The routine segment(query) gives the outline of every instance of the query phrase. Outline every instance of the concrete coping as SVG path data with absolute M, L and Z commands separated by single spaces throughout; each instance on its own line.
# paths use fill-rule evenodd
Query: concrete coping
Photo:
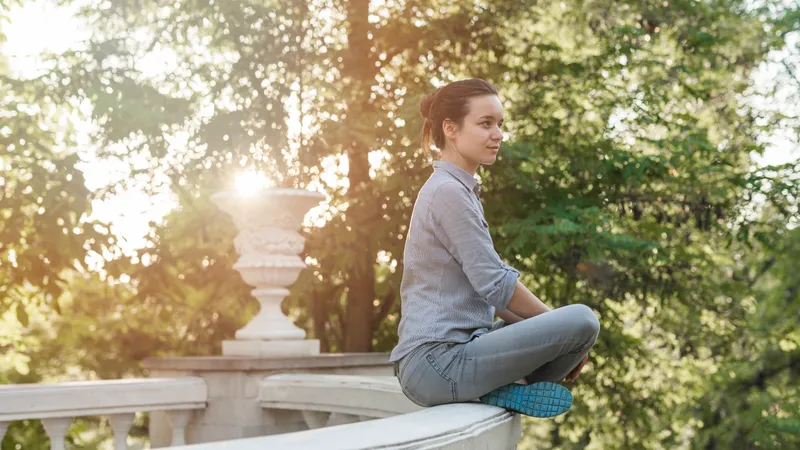
M 237 356 L 176 357 L 158 358 L 145 359 L 142 363 L 144 368 L 151 370 L 177 370 L 198 372 L 209 371 L 268 371 L 301 370 L 379 366 L 387 366 L 391 364 L 388 360 L 389 353 L 348 353 L 344 354 L 323 354 L 312 356 L 286 357 L 276 358 Z
M 0 422 L 29 419 L 66 418 L 94 415 L 159 411 L 198 409 L 204 408 L 207 400 L 207 387 L 203 378 L 195 377 L 179 377 L 177 378 L 162 378 L 103 380 L 32 384 L 17 384 L 0 386 Z
M 414 404 L 403 394 L 397 378 L 393 376 L 365 376 L 314 374 L 287 374 L 270 375 L 261 382 L 259 392 L 259 402 L 263 408 L 268 408 L 350 414 L 361 417 L 382 418 L 419 411 L 423 408 Z
M 304 450 L 324 448 L 328 450 L 360 450 L 380 448 L 409 449 L 458 448 L 462 449 L 481 448 L 514 448 L 520 437 L 520 417 L 497 407 L 475 403 L 444 405 L 382 419 L 263 437 L 240 439 L 179 447 L 186 450 L 216 450 L 222 448 L 229 450 L 291 449 Z

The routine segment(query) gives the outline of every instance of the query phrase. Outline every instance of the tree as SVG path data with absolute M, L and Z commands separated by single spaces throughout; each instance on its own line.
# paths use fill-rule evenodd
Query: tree
M 89 4 L 84 13 L 94 32 L 87 47 L 55 58 L 55 69 L 40 78 L 62 106 L 78 98 L 91 100 L 101 156 L 131 162 L 132 178 L 156 187 L 163 182 L 179 199 L 179 208 L 152 231 L 149 245 L 132 258 L 107 263 L 108 281 L 120 291 L 119 302 L 134 313 L 123 332 L 95 337 L 77 332 L 72 340 L 92 349 L 130 335 L 139 343 L 125 356 L 216 353 L 216 343 L 246 321 L 247 289 L 231 269 L 233 228 L 207 201 L 210 193 L 228 183 L 235 168 L 262 170 L 279 185 L 326 190 L 328 199 L 324 225 L 305 228 L 308 268 L 293 287 L 286 309 L 330 351 L 389 350 L 395 342 L 404 238 L 415 194 L 431 171 L 417 144 L 419 98 L 436 84 L 467 76 L 484 77 L 501 87 L 510 129 L 498 164 L 480 173 L 486 210 L 499 253 L 524 272 L 524 282 L 553 307 L 580 301 L 599 312 L 603 329 L 591 366 L 575 389 L 577 402 L 569 417 L 525 427 L 541 448 L 660 448 L 718 441 L 728 422 L 703 420 L 715 411 L 696 407 L 716 388 L 704 379 L 729 361 L 745 361 L 732 345 L 735 324 L 750 326 L 744 281 L 733 278 L 736 256 L 759 258 L 746 242 L 774 239 L 796 212 L 797 180 L 787 175 L 791 167 L 762 170 L 752 166 L 750 153 L 764 150 L 757 134 L 773 129 L 780 118 L 761 116 L 741 103 L 752 69 L 797 26 L 793 11 L 747 8 L 743 2 L 603 2 L 588 4 L 504 2 L 343 2 L 207 3 L 190 1 L 164 5 L 120 0 L 102 8 Z M 76 321 L 103 301 L 100 295 L 84 295 L 70 302 L 69 321 Z M 107 377 L 136 367 L 109 365 L 99 350 L 79 365 L 104 368 Z M 753 218 L 746 214 L 757 194 L 764 194 L 775 214 Z M 325 167 L 341 164 L 342 179 L 326 179 Z M 100 310 L 99 319 L 115 324 L 112 310 Z M 131 277 L 129 288 L 116 284 Z
M 591 369 L 574 389 L 580 402 L 574 416 L 528 430 L 539 449 L 548 435 L 554 448 L 669 448 L 692 440 L 693 431 L 702 427 L 696 411 L 703 411 L 702 395 L 709 386 L 702 382 L 729 354 L 729 327 L 744 318 L 743 291 L 731 283 L 724 264 L 740 241 L 780 231 L 797 211 L 790 201 L 797 198 L 797 179 L 785 178 L 789 170 L 760 170 L 751 163 L 750 153 L 764 151 L 756 136 L 777 121 L 744 106 L 737 95 L 751 84 L 748 74 L 782 39 L 773 37 L 790 29 L 782 22 L 764 24 L 761 11 L 747 11 L 735 2 L 707 5 L 667 2 L 652 5 L 612 4 L 568 7 L 549 24 L 540 23 L 549 5 L 541 5 L 530 17 L 531 23 L 514 29 L 534 29 L 530 34 L 508 33 L 506 52 L 491 69 L 503 73 L 513 89 L 508 96 L 517 100 L 509 109 L 515 140 L 498 164 L 485 172 L 487 215 L 501 221 L 495 232 L 500 254 L 515 256 L 512 265 L 522 268 L 533 291 L 553 306 L 585 302 L 601 315 L 602 331 Z M 765 191 L 766 184 L 782 187 L 768 196 L 769 204 L 783 206 L 768 223 L 751 219 L 744 214 L 754 196 Z M 721 299 L 725 294 L 737 299 L 730 302 Z
M 800 445 L 800 405 L 797 401 L 797 394 L 800 387 L 800 336 L 795 322 L 800 308 L 800 280 L 795 269 L 800 245 L 798 229 L 778 228 L 773 234 L 766 234 L 764 230 L 759 230 L 759 237 L 742 246 L 727 265 L 732 275 L 728 281 L 731 294 L 727 301 L 739 301 L 745 314 L 730 321 L 731 325 L 724 330 L 725 357 L 705 382 L 705 390 L 698 404 L 709 406 L 700 409 L 699 418 L 704 424 L 697 447 L 707 449 L 730 448 L 792 448 Z M 785 179 L 797 179 L 798 169 L 792 166 L 793 172 Z M 763 218 L 769 220 L 775 209 L 767 209 Z
M 0 163 L 3 173 L 0 183 L 0 256 L 0 315 L 15 305 L 19 305 L 35 296 L 57 309 L 57 299 L 65 286 L 60 276 L 62 271 L 83 265 L 88 251 L 101 252 L 104 245 L 114 241 L 101 224 L 84 220 L 91 212 L 91 192 L 85 187 L 83 175 L 77 166 L 80 161 L 74 150 L 75 143 L 69 133 L 67 112 L 55 100 L 52 88 L 40 79 L 20 80 L 12 77 L 6 64 L 0 66 L 0 111 L 4 112 L 0 131 Z M 13 307 L 22 325 L 27 326 L 25 307 Z M 0 2 L 0 19 L 5 16 L 9 4 Z
M 0 384 L 39 382 L 46 378 L 53 360 L 38 357 L 38 352 L 48 340 L 53 328 L 48 320 L 60 309 L 62 295 L 74 273 L 86 269 L 87 255 L 101 253 L 114 242 L 105 225 L 86 219 L 91 213 L 92 193 L 85 187 L 70 123 L 69 109 L 57 101 L 54 87 L 39 78 L 21 79 L 13 74 L 4 56 L 0 54 L 0 177 L 0 349 L 5 357 L 0 360 Z M 26 449 L 44 448 L 44 432 L 38 423 L 24 421 L 13 423 L 9 428 L 4 450 L 20 442 Z M 0 49 L 5 40 L 2 27 L 14 1 L 0 1 Z

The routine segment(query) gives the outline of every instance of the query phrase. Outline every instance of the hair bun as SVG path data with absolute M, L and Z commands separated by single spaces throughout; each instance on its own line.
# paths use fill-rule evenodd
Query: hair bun
M 423 118 L 430 119 L 430 117 L 434 101 L 441 88 L 440 88 L 426 95 L 422 100 L 419 107 L 420 113 Z

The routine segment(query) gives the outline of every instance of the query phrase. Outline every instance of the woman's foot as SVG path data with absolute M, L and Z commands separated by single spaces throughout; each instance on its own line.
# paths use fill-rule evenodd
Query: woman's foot
M 550 382 L 539 382 L 528 385 L 511 384 L 496 389 L 481 397 L 480 402 L 501 407 L 529 416 L 542 418 L 553 417 L 564 413 L 571 407 L 573 399 L 571 392 L 561 385 Z

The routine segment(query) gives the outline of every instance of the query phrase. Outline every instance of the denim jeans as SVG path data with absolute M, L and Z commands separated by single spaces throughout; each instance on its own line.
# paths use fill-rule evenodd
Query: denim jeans
M 432 406 L 441 404 L 472 401 L 497 388 L 524 378 L 530 383 L 543 381 L 560 382 L 574 369 L 595 343 L 600 329 L 599 322 L 593 311 L 585 305 L 575 304 L 553 310 L 508 326 L 502 321 L 497 321 L 489 332 L 480 335 L 465 343 L 436 342 L 423 344 L 401 359 L 396 366 L 401 387 L 405 395 L 413 402 L 421 406 Z

